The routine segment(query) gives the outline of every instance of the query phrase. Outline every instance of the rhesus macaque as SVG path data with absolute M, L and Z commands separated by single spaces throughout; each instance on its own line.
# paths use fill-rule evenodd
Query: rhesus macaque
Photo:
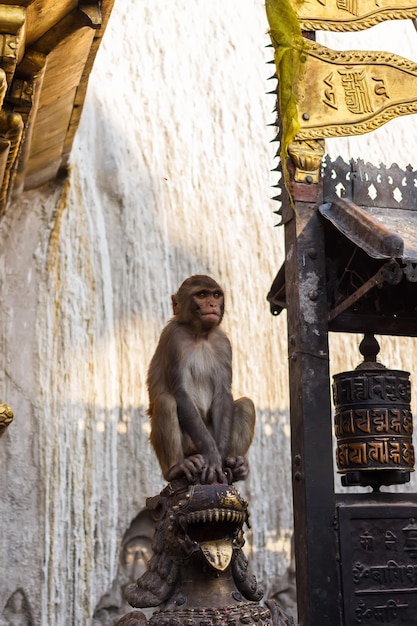
M 149 414 L 151 422 L 150 440 L 158 458 L 164 478 L 169 481 L 184 475 L 192 483 L 223 483 L 246 479 L 248 472 L 248 464 L 245 456 L 253 438 L 255 422 L 255 409 L 252 401 L 248 398 L 233 400 L 231 392 L 232 374 L 232 353 L 229 339 L 219 327 L 224 314 L 224 295 L 220 286 L 210 277 L 203 275 L 194 275 L 185 280 L 176 294 L 172 296 L 173 317 L 163 330 L 148 371 Z

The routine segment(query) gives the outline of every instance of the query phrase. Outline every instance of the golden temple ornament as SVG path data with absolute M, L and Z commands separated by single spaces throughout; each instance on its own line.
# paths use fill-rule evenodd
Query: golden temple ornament
M 205 559 L 209 564 L 210 566 L 219 571 L 225 571 L 229 565 L 231 561 L 233 553 L 233 547 L 231 542 L 223 539 L 219 539 L 215 540 L 202 542 L 200 548 Z
M 350 51 L 335 51 L 314 42 L 306 41 L 303 58 L 305 66 L 301 76 L 294 85 L 300 126 L 295 140 L 307 140 L 358 135 L 372 131 L 398 116 L 417 113 L 417 63 L 395 54 L 386 52 Z
M 0 218 L 6 208 L 7 203 L 25 189 L 35 188 L 65 173 L 68 167 L 71 148 L 82 110 L 90 72 L 113 6 L 113 0 L 14 0 L 0 2 Z
M 344 32 L 363 30 L 371 27 L 385 20 L 406 19 L 417 18 L 417 3 L 403 0 L 309 0 L 301 3 L 296 0 L 290 0 L 298 16 L 302 30 L 326 30 Z
M 294 141 L 289 144 L 288 151 L 291 158 L 295 166 L 294 181 L 298 182 L 311 184 L 319 182 L 321 166 L 325 151 L 324 140 L 311 140 L 309 141 Z
M 4 403 L 0 403 L 0 437 L 4 433 L 6 429 L 12 422 L 14 418 L 13 411 L 10 406 Z

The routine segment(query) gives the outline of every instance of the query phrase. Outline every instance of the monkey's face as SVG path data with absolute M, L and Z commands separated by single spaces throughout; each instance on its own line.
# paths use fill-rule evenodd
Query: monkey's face
M 221 321 L 224 309 L 224 297 L 222 291 L 219 289 L 198 289 L 192 293 L 191 297 L 192 299 L 194 313 L 199 319 L 203 328 L 207 329 L 218 325 Z
M 220 286 L 210 277 L 203 275 L 195 275 L 185 280 L 179 289 L 177 293 L 172 296 L 173 313 L 177 318 L 180 323 L 185 324 L 199 332 L 200 330 L 207 331 L 221 323 L 224 311 L 224 295 Z

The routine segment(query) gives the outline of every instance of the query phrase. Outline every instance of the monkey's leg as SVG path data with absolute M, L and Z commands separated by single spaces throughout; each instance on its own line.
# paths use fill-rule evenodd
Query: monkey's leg
M 254 434 L 256 415 L 255 408 L 252 400 L 246 397 L 242 397 L 234 402 L 233 419 L 231 434 L 231 439 L 228 456 L 245 456 L 252 442 Z
M 171 468 L 182 461 L 184 457 L 183 453 L 181 433 L 177 413 L 177 405 L 174 397 L 170 394 L 166 393 L 161 393 L 153 404 L 151 410 L 151 426 L 150 441 L 154 449 L 163 473 L 164 478 L 168 480 L 168 473 Z
M 176 400 L 171 394 L 162 393 L 152 407 L 150 441 L 155 451 L 165 479 L 169 481 L 184 475 L 191 482 L 196 482 L 197 478 L 201 473 L 204 465 L 204 458 L 199 454 L 193 454 L 195 450 L 189 437 L 181 432 L 177 412 Z
M 224 463 L 226 469 L 230 470 L 232 476 L 232 480 L 236 481 L 246 479 L 249 471 L 249 467 L 246 455 L 253 439 L 256 419 L 256 413 L 253 401 L 246 397 L 242 397 L 234 402 L 233 419 L 232 424 L 230 444 L 228 448 L 227 456 Z

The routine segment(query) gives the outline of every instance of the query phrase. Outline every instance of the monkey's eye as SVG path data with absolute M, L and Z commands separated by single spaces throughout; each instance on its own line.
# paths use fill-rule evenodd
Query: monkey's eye
M 194 296 L 198 299 L 204 300 L 205 299 L 209 297 L 213 297 L 216 300 L 220 299 L 224 296 L 222 292 L 218 290 L 214 291 L 206 290 L 202 290 L 200 291 L 195 293 Z

